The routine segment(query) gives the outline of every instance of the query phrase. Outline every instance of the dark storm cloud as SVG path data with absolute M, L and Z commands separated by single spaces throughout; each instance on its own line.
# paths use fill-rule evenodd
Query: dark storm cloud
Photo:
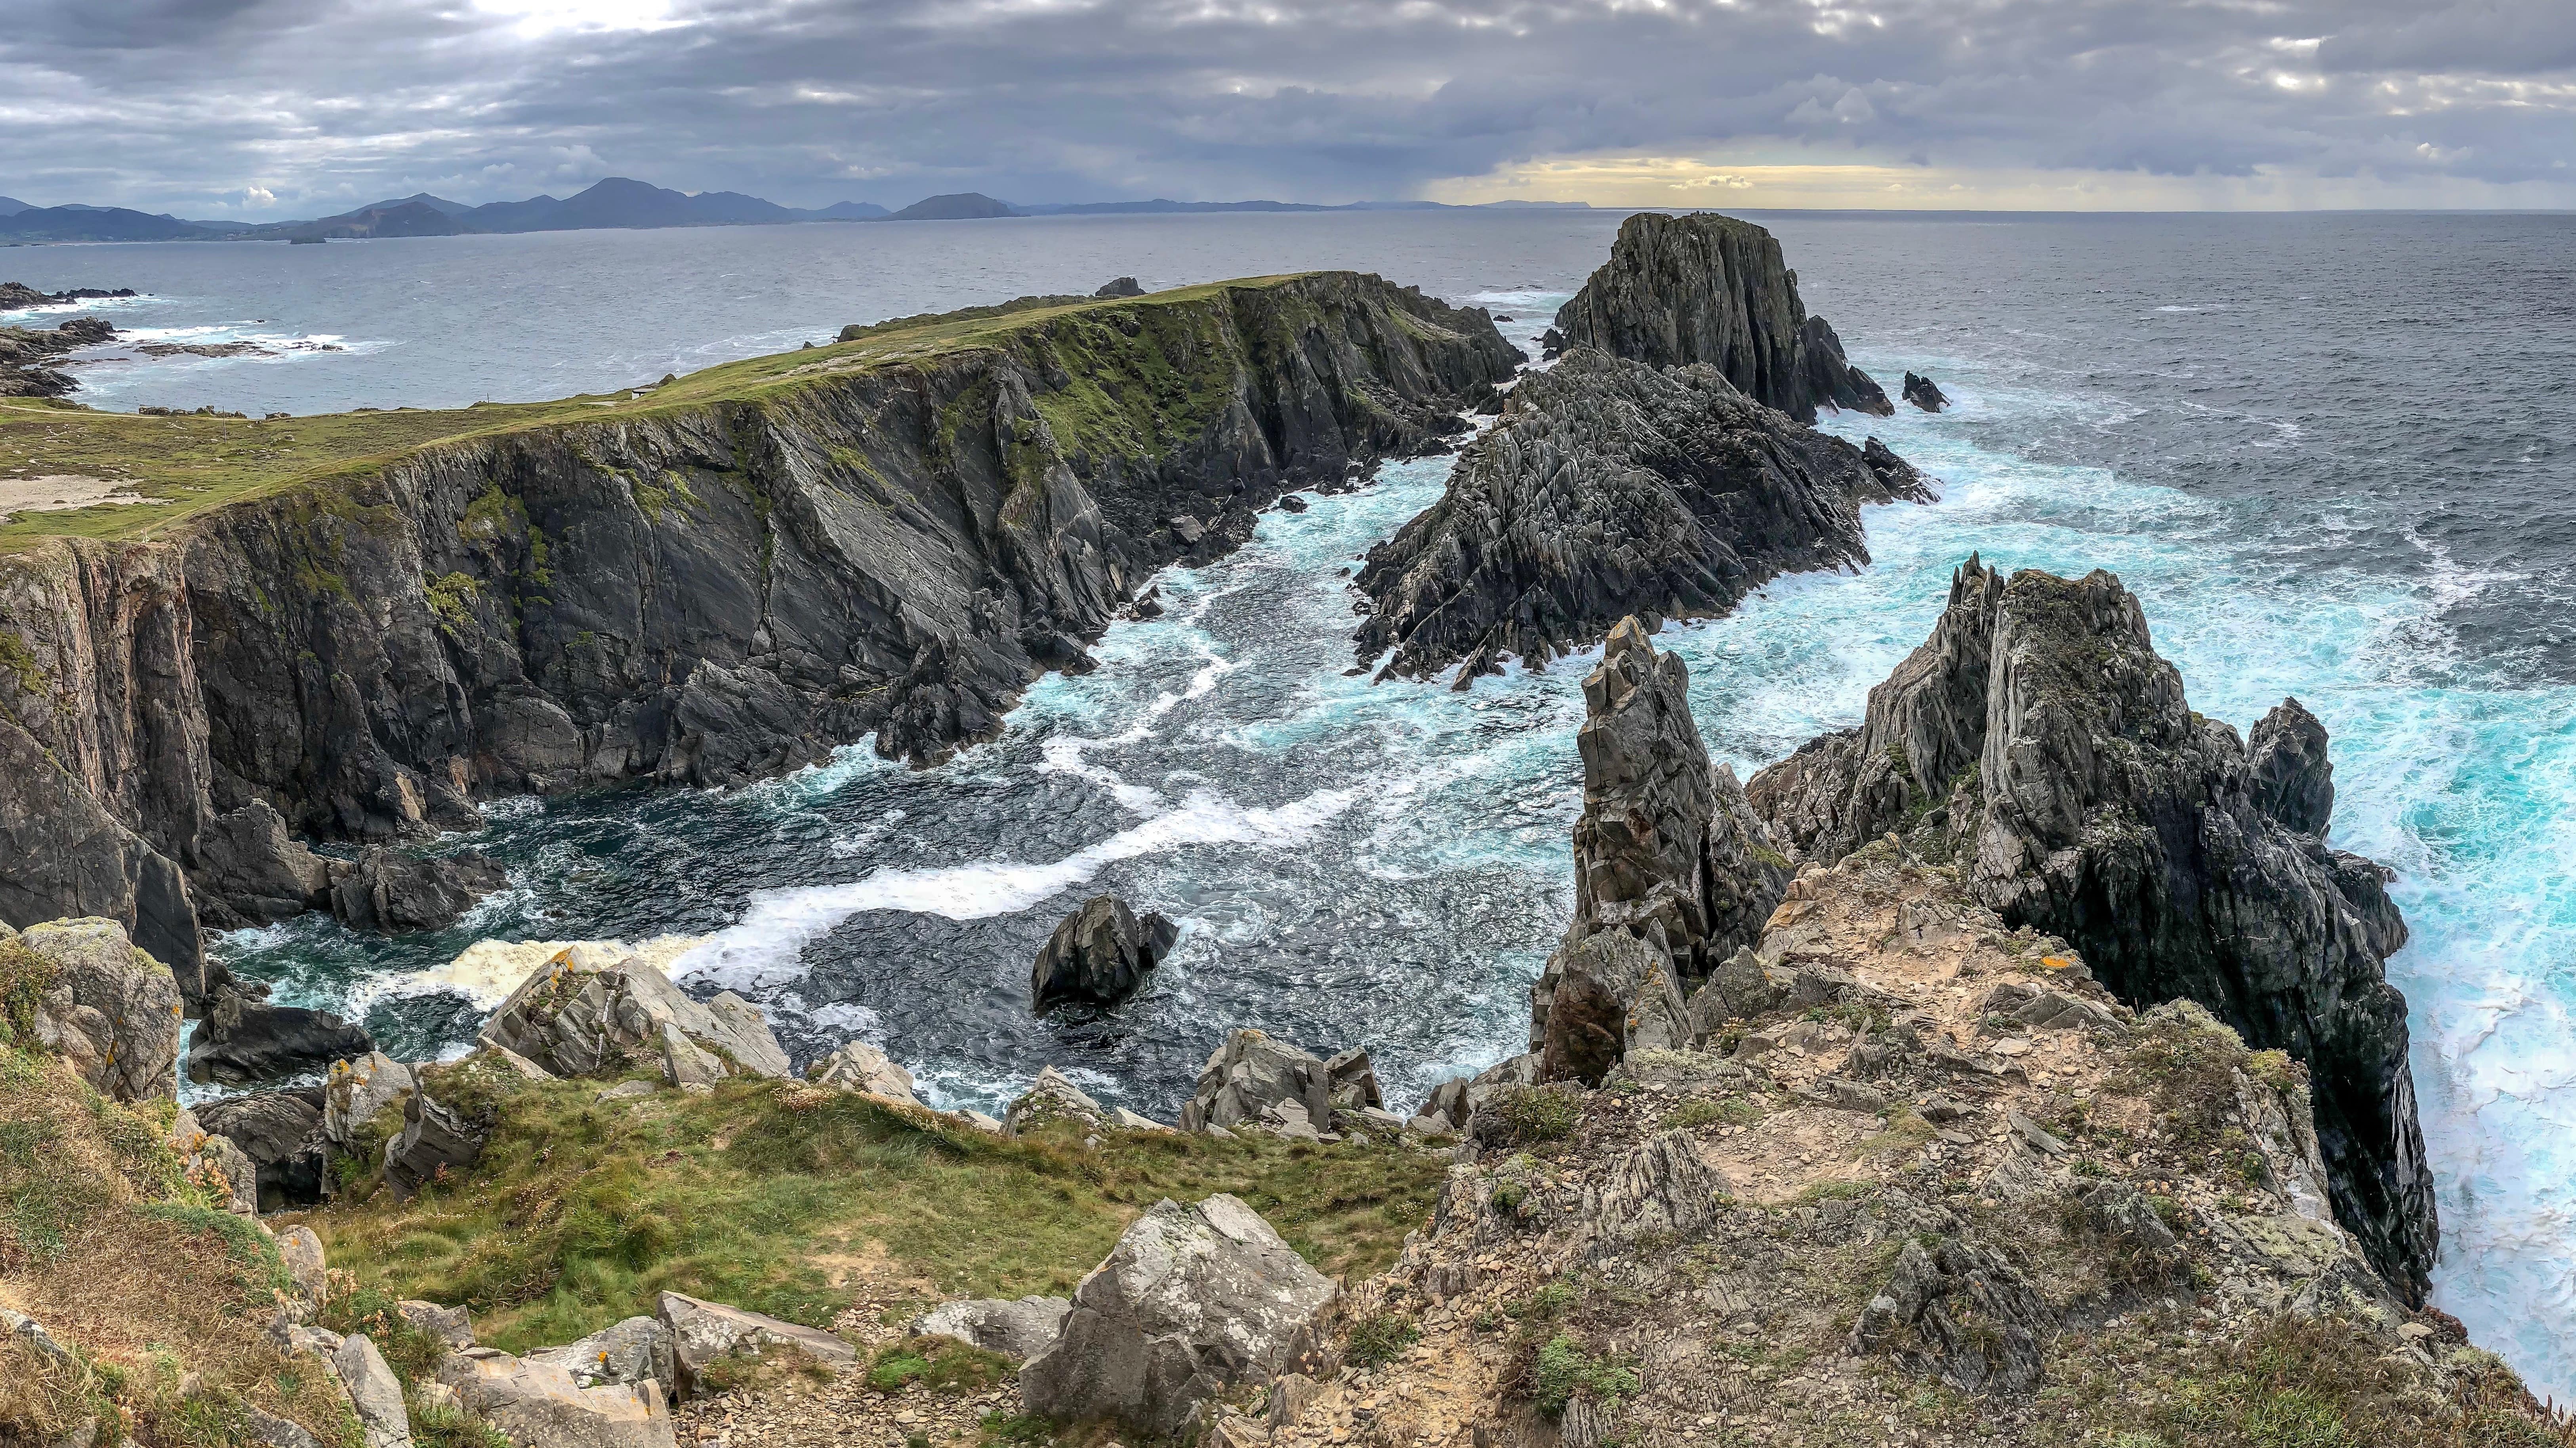
M 1601 152 L 1766 154 L 1770 159 L 2236 175 L 2267 168 L 2431 186 L 2447 181 L 2576 183 L 2576 8 L 2560 0 L 2143 2 L 2136 0 L 1623 0 L 1466 4 L 1431 0 L 21 0 L 0 44 L 0 191 L 32 201 L 109 200 L 202 211 L 222 202 L 303 214 L 423 187 L 471 201 L 566 189 L 618 172 L 692 189 L 723 186 L 810 204 L 848 196 L 900 203 L 934 190 L 976 189 L 1024 201 L 1156 195 L 1349 199 L 1398 195 L 1538 157 Z

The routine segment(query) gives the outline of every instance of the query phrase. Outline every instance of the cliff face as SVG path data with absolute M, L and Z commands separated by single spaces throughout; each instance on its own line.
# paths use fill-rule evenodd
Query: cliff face
M 1864 502 L 1928 501 L 1932 494 L 1909 466 L 1883 447 L 1856 448 L 1755 402 L 1710 364 L 1664 370 L 1583 348 L 1517 384 L 1498 424 L 1464 451 L 1442 500 L 1372 551 L 1357 580 L 1374 613 L 1355 635 L 1364 661 L 1393 648 L 1386 672 L 1419 678 L 1464 658 L 1463 682 L 1516 654 L 1533 667 L 1599 637 L 1629 612 L 1679 617 L 1723 616 L 1748 592 L 1781 573 L 1867 563 L 1859 509 Z
M 1806 312 L 1777 240 L 1762 227 L 1713 213 L 1670 216 L 1644 211 L 1624 221 L 1609 260 L 1557 314 L 1554 327 L 1564 348 L 1591 347 L 1658 368 L 1708 362 L 1748 397 L 1810 423 L 1822 405 L 1892 416 L 1893 407 L 1877 384 L 1849 364 L 1830 325 Z
M 309 855 L 264 825 L 263 806 L 308 836 L 368 841 L 472 824 L 474 799 L 639 777 L 707 787 L 794 768 L 873 731 L 885 754 L 926 761 L 994 732 L 1015 694 L 1044 669 L 1066 666 L 1162 563 L 1225 552 L 1283 489 L 1339 479 L 1382 458 L 1439 449 L 1468 404 L 1519 362 L 1482 312 L 1457 310 L 1369 276 L 1334 272 L 1032 313 L 953 345 L 935 325 L 815 359 L 744 395 L 451 441 L 203 513 L 148 544 L 47 538 L 0 563 L 0 745 L 53 764 L 0 780 L 0 845 L 33 848 L 74 827 L 96 860 L 52 880 L 12 865 L 0 909 L 12 921 L 95 912 L 126 920 L 162 959 L 196 958 L 185 898 L 163 909 L 170 863 L 205 887 L 309 877 Z
M 2314 1118 L 2337 1219 L 2357 1236 L 2376 1268 L 2410 1301 L 2422 1300 L 2439 1232 L 2408 1065 L 2404 998 L 2384 980 L 2384 961 L 2407 937 L 2379 865 L 2323 843 L 2332 794 L 2323 727 L 2291 700 L 2256 727 L 2252 752 L 2229 726 L 2191 712 L 2177 670 L 2155 654 L 2138 602 L 2107 573 L 2071 581 L 2028 570 L 2005 580 L 1971 559 L 1932 638 L 1872 694 L 1865 726 L 1818 739 L 1754 778 L 1748 792 L 1778 838 L 1823 861 L 1892 831 L 1935 854 L 1956 853 L 1973 897 L 2009 921 L 2072 941 L 2115 994 L 2140 1005 L 2180 996 L 2201 1003 L 2257 1048 L 2281 1048 L 2308 1065 L 2314 1080 Z

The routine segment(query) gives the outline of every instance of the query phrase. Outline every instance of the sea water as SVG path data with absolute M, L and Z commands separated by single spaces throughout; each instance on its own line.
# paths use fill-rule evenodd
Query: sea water
M 1939 481 L 1939 503 L 1869 509 L 1870 568 L 1777 581 L 1725 620 L 1671 627 L 1710 748 L 1743 774 L 1859 714 L 1867 690 L 1928 631 L 1959 561 L 2120 574 L 2203 712 L 2243 728 L 2294 694 L 2333 732 L 2336 844 L 2390 864 L 2413 937 L 2389 968 L 2410 1001 L 2416 1078 L 2444 1223 L 2435 1297 L 2549 1394 L 2576 1392 L 2576 1024 L 2576 619 L 2568 568 L 2576 537 L 2576 218 L 2523 216 L 1951 217 L 1772 215 L 1809 299 L 1892 394 L 1905 368 L 1930 373 L 1956 402 L 1941 415 L 1828 416 L 1833 431 L 1883 438 Z M 1579 680 L 1595 653 L 1450 689 L 1354 676 L 1347 569 L 1441 491 L 1445 459 L 1389 465 L 1369 490 L 1265 517 L 1251 546 L 1212 566 L 1163 574 L 1164 617 L 1112 627 L 1090 675 L 1039 682 L 998 738 L 933 771 L 903 770 L 858 747 L 799 775 L 721 794 L 619 790 L 495 805 L 475 843 L 510 863 L 514 885 L 452 931 L 385 942 L 312 918 L 226 938 L 221 953 L 289 998 L 351 1008 L 400 1052 L 454 1050 L 510 982 L 446 965 L 472 939 L 705 934 L 688 973 L 759 1000 L 801 1057 L 859 1036 L 913 1067 L 936 1102 L 994 1107 L 1049 1063 L 1109 1099 L 1168 1119 L 1226 1028 L 1255 1025 L 1320 1051 L 1366 1044 L 1396 1104 L 1521 1047 L 1530 983 L 1571 906 L 1567 834 L 1579 807 Z M 57 247 L 10 256 L 32 284 L 144 286 L 118 324 L 334 340 L 344 351 L 99 364 L 91 401 L 261 408 L 528 398 L 613 385 L 829 334 L 839 323 L 1139 274 L 1150 286 L 1312 265 L 1359 265 L 1500 311 L 1523 344 L 1606 250 L 1614 217 L 1192 217 L 425 240 L 316 248 Z M 1102 890 L 1183 922 L 1182 945 L 1139 997 L 1110 1012 L 1028 1013 L 1027 966 L 1061 915 Z

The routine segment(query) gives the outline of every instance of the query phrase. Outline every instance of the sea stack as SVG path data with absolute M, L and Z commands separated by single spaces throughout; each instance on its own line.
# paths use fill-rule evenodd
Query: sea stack
M 1754 778 L 1748 794 L 1779 840 L 1826 864 L 1865 841 L 1903 830 L 1910 849 L 1958 857 L 1969 893 L 2007 922 L 2064 938 L 2118 997 L 2141 1008 L 2181 996 L 2205 1007 L 2257 1049 L 2281 1048 L 2310 1068 L 2315 1123 L 2337 1220 L 2359 1239 L 2374 1266 L 2411 1304 L 2423 1301 L 2439 1232 L 2408 1060 L 2405 1000 L 2385 979 L 2384 961 L 2408 935 L 2381 865 L 2323 842 L 2332 797 L 2323 726 L 2291 700 L 2255 727 L 2251 752 L 2232 727 L 2191 711 L 2178 671 L 2155 653 L 2139 602 L 2108 572 L 2071 580 L 2027 569 L 2006 580 L 1972 558 L 1955 577 L 1949 606 L 1930 638 L 1872 693 L 1864 725 L 1819 738 Z
M 1930 378 L 1908 371 L 1903 376 L 1902 395 L 1906 401 L 1927 412 L 1938 412 L 1948 406 L 1949 401 L 1944 393 Z

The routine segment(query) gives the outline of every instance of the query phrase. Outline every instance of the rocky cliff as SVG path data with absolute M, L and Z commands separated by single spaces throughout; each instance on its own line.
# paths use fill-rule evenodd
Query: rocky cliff
M 1709 212 L 1674 216 L 1642 211 L 1623 222 L 1610 258 L 1557 313 L 1552 346 L 1591 347 L 1656 367 L 1709 363 L 1748 397 L 1812 423 L 1820 405 L 1891 416 L 1894 408 L 1879 385 L 1848 363 L 1831 325 L 1806 313 L 1778 241 L 1760 226 Z
M 2251 751 L 2231 727 L 2190 710 L 2178 671 L 2156 654 L 2138 601 L 2105 572 L 2070 581 L 2030 570 L 2005 579 L 1973 559 L 1955 577 L 1949 605 L 1931 638 L 1872 693 L 1863 726 L 1820 738 L 1755 777 L 1748 791 L 1776 837 L 1823 862 L 1890 833 L 1935 856 L 1956 855 L 1972 896 L 2008 921 L 2072 941 L 2119 998 L 2143 1006 L 2179 996 L 2202 1004 L 2258 1049 L 2284 1049 L 2313 1073 L 2315 1124 L 2337 1219 L 2357 1236 L 2375 1267 L 2411 1303 L 2423 1298 L 2439 1232 L 2408 1066 L 2405 1000 L 2384 978 L 2384 959 L 2407 939 L 2380 865 L 2324 843 L 2332 792 L 2324 728 L 2292 700 L 2256 726 Z
M 1463 452 L 1441 501 L 1371 552 L 1356 582 L 1370 598 L 1371 615 L 1355 636 L 1364 662 L 1393 649 L 1384 673 L 1420 677 L 1465 658 L 1461 683 L 1515 655 L 1534 667 L 1597 638 L 1629 612 L 1676 618 L 1722 616 L 1753 589 L 1781 573 L 1860 564 L 1868 560 L 1860 518 L 1863 503 L 1930 500 L 1931 492 L 1911 468 L 1880 444 L 1860 449 L 1760 404 L 1708 362 L 1663 369 L 1584 348 L 1516 385 L 1497 424 Z
M 882 753 L 923 761 L 995 732 L 1016 693 L 1044 669 L 1081 665 L 1084 647 L 1163 563 L 1225 552 L 1285 488 L 1339 481 L 1383 458 L 1432 451 L 1520 360 L 1481 311 L 1454 309 L 1371 276 L 1326 272 L 882 329 L 847 344 L 725 370 L 742 381 L 557 413 L 262 487 L 134 542 L 42 536 L 0 560 L 0 919 L 112 915 L 201 995 L 195 917 L 267 919 L 278 901 L 311 896 L 313 860 L 289 835 L 369 842 L 474 824 L 477 798 L 638 778 L 708 787 L 797 767 L 872 733 Z

